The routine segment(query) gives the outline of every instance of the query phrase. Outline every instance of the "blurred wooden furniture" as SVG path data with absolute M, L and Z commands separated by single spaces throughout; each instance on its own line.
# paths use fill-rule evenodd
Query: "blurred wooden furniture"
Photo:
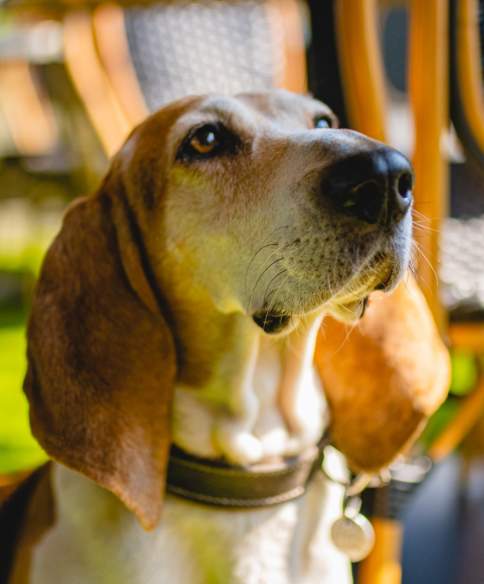
M 298 0 L 240 0 L 236 2 L 225 0 L 165 0 L 154 2 L 93 3 L 13 0 L 7 4 L 19 25 L 20 43 L 15 28 L 10 43 L 0 41 L 0 80 L 13 69 L 22 72 L 24 81 L 0 90 L 0 112 L 4 94 L 5 117 L 19 155 L 42 155 L 53 151 L 70 149 L 74 137 L 84 136 L 91 154 L 91 168 L 88 163 L 89 153 L 77 145 L 70 159 L 80 160 L 85 174 L 103 175 L 108 159 L 120 146 L 133 126 L 148 114 L 167 102 L 191 93 L 219 92 L 224 93 L 267 89 L 276 86 L 302 92 L 307 89 L 304 30 L 304 13 Z M 39 26 L 56 27 L 61 39 L 59 53 L 38 63 L 30 48 L 37 50 L 35 32 Z M 17 115 L 21 103 L 26 104 L 29 97 L 32 106 L 26 109 L 39 116 L 38 132 L 28 132 L 25 117 Z M 98 144 L 94 143 L 90 134 L 93 128 Z M 99 146 L 105 155 L 100 157 Z
M 0 64 L 0 106 L 11 138 L 18 152 L 25 156 L 33 156 L 53 149 L 57 138 L 57 129 L 54 122 L 52 110 L 49 103 L 39 93 L 39 89 L 36 85 L 28 64 L 24 61 L 13 61 Z M 25 115 L 25 111 L 29 112 L 28 120 Z
M 484 219 L 484 200 L 474 212 L 479 217 L 446 220 L 448 209 L 448 155 L 445 148 L 449 122 L 448 74 L 450 69 L 448 59 L 449 25 L 452 29 L 453 100 L 454 112 L 459 101 L 458 118 L 467 138 L 466 154 L 481 163 L 484 159 L 484 101 L 482 97 L 481 58 L 479 51 L 478 0 L 451 1 L 452 15 L 449 19 L 449 4 L 444 0 L 413 1 L 409 3 L 410 23 L 410 59 L 408 71 L 410 86 L 410 98 L 414 119 L 415 141 L 413 159 L 416 174 L 415 207 L 418 222 L 425 215 L 426 225 L 414 233 L 418 248 L 416 259 L 418 278 L 436 319 L 453 347 L 484 353 L 484 292 L 480 300 L 453 293 L 453 289 L 469 289 L 469 280 L 460 283 L 458 278 L 484 279 L 484 264 L 474 260 L 472 248 L 465 250 L 466 237 L 481 256 L 484 245 L 472 240 L 473 222 Z M 336 21 L 344 89 L 350 125 L 378 139 L 386 138 L 386 100 L 382 60 L 378 43 L 378 5 L 377 1 L 339 0 Z M 402 534 L 398 519 L 390 517 L 375 517 L 373 521 L 377 537 L 375 549 L 361 567 L 359 573 L 359 584 L 397 584 L 401 581 L 400 552 Z M 448 425 L 430 449 L 430 455 L 436 462 L 453 451 L 484 412 L 484 378 L 481 377 L 474 392 L 465 399 L 453 421 Z M 443 266 L 447 271 L 446 291 L 447 306 L 442 304 L 436 267 L 442 264 L 440 254 L 443 248 Z M 459 269 L 464 263 L 472 266 L 467 270 Z M 468 310 L 471 303 L 476 310 Z M 450 324 L 446 323 L 450 311 Z
M 112 155 L 125 139 L 131 128 L 151 111 L 172 100 L 191 93 L 219 92 L 234 93 L 245 90 L 261 90 L 276 86 L 302 92 L 306 89 L 305 63 L 302 15 L 297 0 L 257 0 L 251 3 L 208 0 L 202 3 L 189 0 L 174 0 L 140 5 L 102 4 L 66 10 L 60 16 L 64 33 L 64 54 L 66 67 L 106 153 Z

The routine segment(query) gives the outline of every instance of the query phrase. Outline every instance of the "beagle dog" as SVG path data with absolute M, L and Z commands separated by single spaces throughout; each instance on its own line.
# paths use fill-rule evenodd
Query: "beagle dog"
M 229 509 L 195 502 L 164 491 L 170 445 L 201 460 L 222 462 L 248 471 L 267 461 L 297 457 L 318 443 L 328 427 L 335 450 L 330 465 L 343 481 L 348 467 L 371 474 L 388 465 L 408 444 L 445 396 L 448 379 L 448 358 L 421 294 L 410 277 L 398 285 L 408 267 L 411 247 L 412 168 L 404 155 L 355 131 L 338 129 L 334 114 L 323 102 L 281 91 L 232 97 L 192 96 L 166 106 L 135 128 L 118 154 L 97 193 L 74 202 L 67 211 L 61 230 L 47 254 L 34 297 L 28 332 L 28 370 L 25 382 L 33 434 L 54 461 L 34 486 L 16 543 L 8 584 L 26 584 L 299 583 L 343 584 L 351 580 L 349 560 L 330 542 L 330 524 L 340 516 L 344 487 L 320 474 L 314 476 L 301 498 L 262 508 Z

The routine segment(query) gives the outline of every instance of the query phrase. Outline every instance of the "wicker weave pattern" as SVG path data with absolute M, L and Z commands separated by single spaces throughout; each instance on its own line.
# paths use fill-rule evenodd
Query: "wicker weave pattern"
M 481 174 L 466 165 L 455 163 L 450 168 L 451 185 L 450 208 L 450 217 L 444 221 L 441 245 L 441 263 L 439 271 L 443 304 L 449 310 L 452 321 L 484 321 L 484 191 Z
M 452 320 L 462 321 L 469 320 L 484 320 L 484 213 L 482 215 L 468 219 L 462 218 L 451 218 L 446 220 L 443 231 L 441 252 L 442 256 L 440 273 L 442 296 L 444 304 L 450 312 Z
M 215 92 L 225 94 L 231 94 L 243 91 L 264 90 L 273 87 L 284 66 L 283 35 L 276 18 L 270 18 L 265 0 L 206 0 L 202 3 L 191 0 L 174 0 L 148 7 L 127 9 L 125 13 L 126 29 L 131 56 L 140 85 L 149 109 L 153 111 L 169 101 L 190 94 Z

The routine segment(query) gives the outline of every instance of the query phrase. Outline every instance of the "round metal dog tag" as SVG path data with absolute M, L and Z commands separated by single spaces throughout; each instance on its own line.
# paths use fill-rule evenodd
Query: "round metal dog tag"
M 333 544 L 353 562 L 359 561 L 365 558 L 370 552 L 373 547 L 375 538 L 373 527 L 367 518 L 359 513 L 352 517 L 344 515 L 333 523 L 331 530 L 331 537 Z

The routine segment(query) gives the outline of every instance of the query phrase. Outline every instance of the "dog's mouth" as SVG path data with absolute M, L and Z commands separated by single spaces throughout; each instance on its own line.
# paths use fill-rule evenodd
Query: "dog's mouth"
M 392 265 L 384 263 L 379 270 L 356 276 L 352 282 L 335 296 L 321 305 L 326 312 L 339 320 L 349 323 L 353 323 L 363 317 L 368 306 L 370 294 L 374 291 L 387 291 L 393 288 L 399 277 L 397 272 Z M 253 321 L 267 334 L 274 335 L 288 331 L 293 323 L 293 316 L 286 310 L 278 311 L 274 308 L 270 310 L 262 310 L 255 312 L 252 316 Z
M 282 332 L 289 326 L 291 319 L 290 315 L 275 312 L 259 311 L 252 316 L 254 322 L 265 332 L 269 334 L 276 334 Z
M 377 272 L 370 270 L 369 274 L 357 276 L 353 282 L 335 297 L 328 302 L 328 313 L 340 320 L 349 323 L 354 323 L 363 317 L 368 306 L 369 302 L 369 295 L 375 291 L 388 291 L 392 289 L 399 280 L 399 270 L 389 263 L 384 262 L 380 267 Z

